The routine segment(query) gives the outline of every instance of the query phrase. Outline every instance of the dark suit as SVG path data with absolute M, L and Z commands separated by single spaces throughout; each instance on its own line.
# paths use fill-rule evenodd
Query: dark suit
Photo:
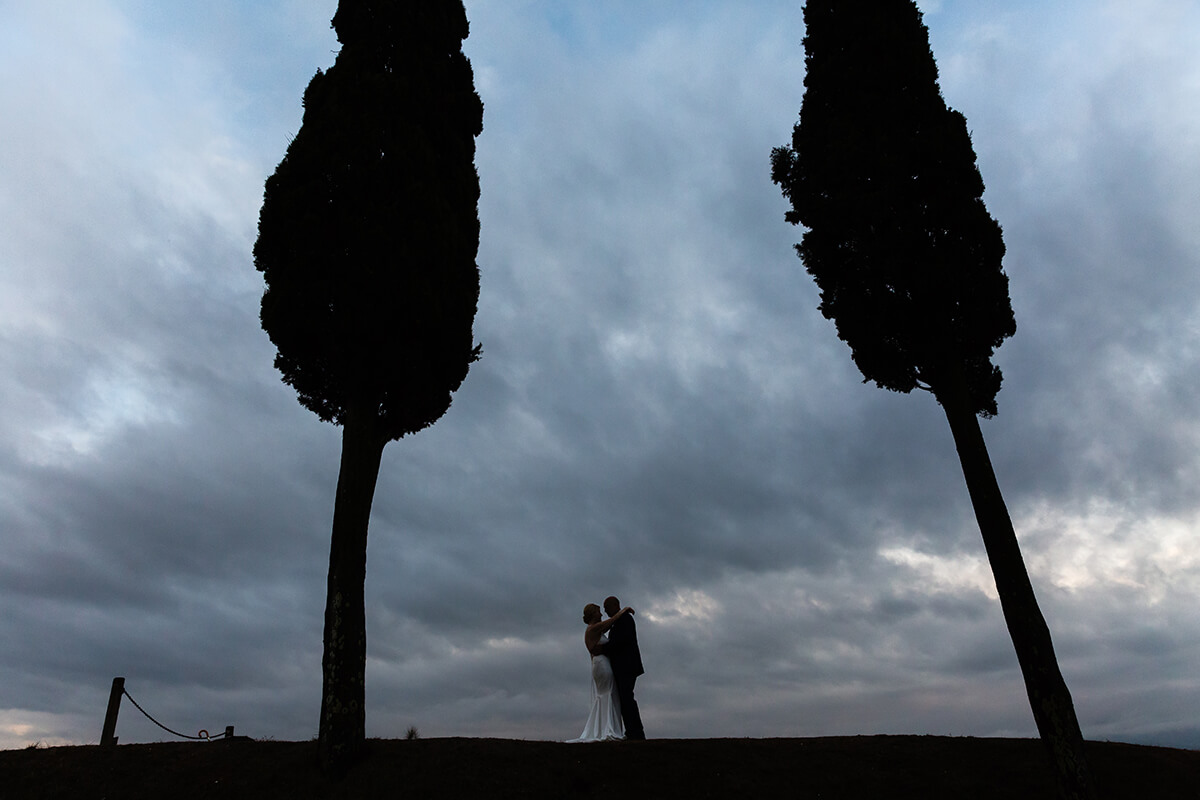
M 634 688 L 637 677 L 644 674 L 637 638 L 636 628 L 632 610 L 615 621 L 608 633 L 608 645 L 605 651 L 611 663 L 627 739 L 646 739 L 637 703 L 634 697 Z

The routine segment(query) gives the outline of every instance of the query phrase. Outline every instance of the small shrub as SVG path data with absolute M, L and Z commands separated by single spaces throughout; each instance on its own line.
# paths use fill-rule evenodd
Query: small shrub
M 420 738 L 419 730 L 414 726 L 410 726 L 405 734 L 405 740 L 416 740 Z

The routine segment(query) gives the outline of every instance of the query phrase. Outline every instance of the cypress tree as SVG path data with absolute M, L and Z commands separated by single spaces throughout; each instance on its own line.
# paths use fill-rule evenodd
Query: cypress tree
M 365 726 L 365 621 L 364 592 L 368 522 L 383 449 L 387 443 L 430 426 L 443 415 L 479 353 L 472 330 L 478 300 L 479 182 L 474 165 L 475 139 L 482 131 L 482 106 L 461 44 L 469 32 L 462 0 L 341 0 L 331 23 L 342 46 L 332 67 L 316 73 L 303 95 L 303 124 L 266 186 L 253 259 L 267 282 L 261 305 L 261 324 L 278 350 L 274 363 L 305 407 L 342 428 L 342 452 L 335 502 L 326 603 L 319 749 L 323 766 L 337 773 L 362 751 Z
M 1094 797 L 1073 702 L 1058 666 L 1048 627 L 1038 605 L 977 419 L 994 415 L 1003 374 L 991 361 L 995 349 L 1016 330 L 1002 260 L 1002 231 L 981 200 L 984 189 L 964 116 L 946 106 L 937 83 L 937 69 L 920 11 L 911 0 L 810 0 L 804 5 L 806 66 L 805 92 L 791 145 L 772 151 L 772 177 L 791 204 L 785 220 L 806 228 L 796 250 L 820 289 L 820 312 L 833 321 L 865 380 L 898 393 L 920 389 L 932 393 L 947 415 L 1038 730 L 1051 753 L 1061 798 Z

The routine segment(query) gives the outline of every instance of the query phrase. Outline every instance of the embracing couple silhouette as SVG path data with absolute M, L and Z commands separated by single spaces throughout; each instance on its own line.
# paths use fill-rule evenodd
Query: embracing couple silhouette
M 582 619 L 587 625 L 583 641 L 591 657 L 592 683 L 592 698 L 590 711 L 583 733 L 571 742 L 585 742 L 611 740 L 642 740 L 646 739 L 634 693 L 636 678 L 644 673 L 638 644 L 633 608 L 621 608 L 618 598 L 610 596 L 604 602 L 604 610 L 609 619 L 602 619 L 600 607 L 593 603 L 586 604 Z

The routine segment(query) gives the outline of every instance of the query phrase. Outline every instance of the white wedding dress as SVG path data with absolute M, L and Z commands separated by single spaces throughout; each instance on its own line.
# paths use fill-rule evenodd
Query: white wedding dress
M 598 655 L 591 658 L 592 683 L 592 695 L 590 711 L 584 730 L 579 737 L 568 742 L 588 742 L 624 739 L 624 728 L 610 662 L 606 655 Z M 607 643 L 607 636 L 601 638 L 601 643 Z

